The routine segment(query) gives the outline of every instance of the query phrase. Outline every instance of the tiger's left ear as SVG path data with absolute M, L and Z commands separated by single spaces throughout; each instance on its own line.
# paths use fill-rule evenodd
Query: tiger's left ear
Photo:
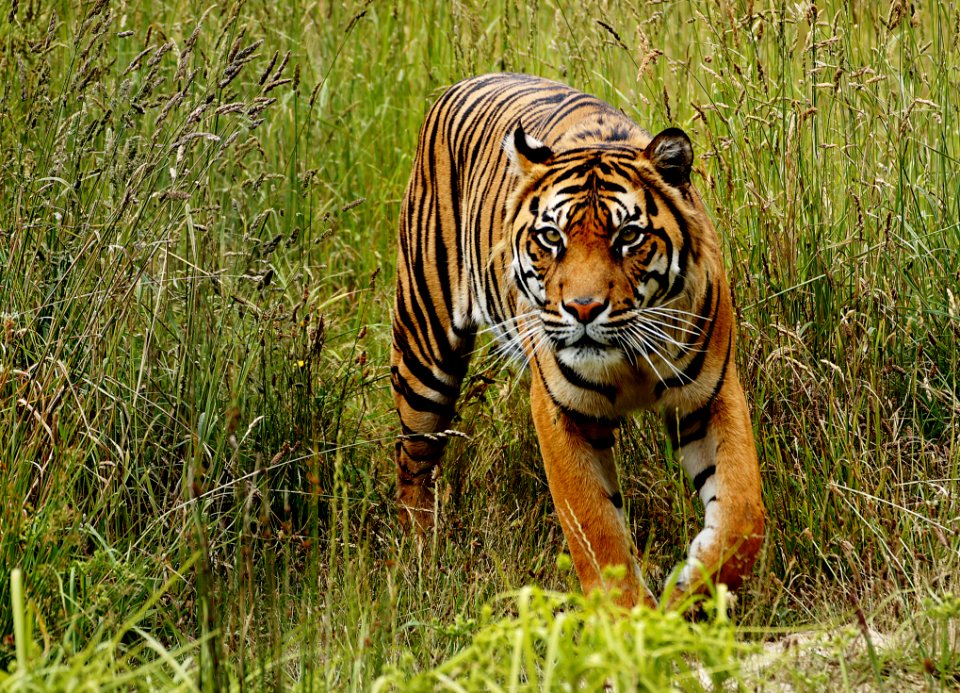
M 693 158 L 693 151 L 691 143 L 687 135 L 681 130 L 677 128 L 668 128 L 657 135 L 645 149 L 644 154 L 667 184 L 677 188 L 689 184 Z
M 504 150 L 518 173 L 529 174 L 535 166 L 546 163 L 553 155 L 553 151 L 547 146 L 535 138 L 525 133 L 519 121 L 514 131 L 506 136 L 503 145 Z

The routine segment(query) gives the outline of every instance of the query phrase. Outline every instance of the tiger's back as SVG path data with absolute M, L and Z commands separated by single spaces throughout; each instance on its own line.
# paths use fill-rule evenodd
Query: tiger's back
M 432 474 L 440 459 L 477 327 L 490 326 L 505 348 L 524 358 L 532 369 L 531 404 L 552 494 L 585 590 L 601 585 L 603 564 L 635 565 L 611 452 L 619 421 L 633 409 L 655 407 L 664 410 L 669 432 L 706 507 L 706 526 L 694 542 L 680 581 L 689 587 L 708 574 L 735 585 L 753 562 L 764 526 L 758 469 L 746 407 L 733 362 L 734 328 L 729 294 L 714 231 L 688 178 L 692 153 L 684 133 L 670 129 L 655 138 L 606 103 L 558 83 L 523 75 L 497 74 L 469 79 L 450 88 L 430 110 L 421 130 L 414 167 L 401 210 L 391 376 L 402 432 L 396 451 L 401 516 L 423 529 L 433 522 Z M 636 568 L 619 585 L 627 604 L 646 598 Z M 720 449 L 734 446 L 735 453 L 717 456 Z M 717 488 L 731 491 L 722 503 Z

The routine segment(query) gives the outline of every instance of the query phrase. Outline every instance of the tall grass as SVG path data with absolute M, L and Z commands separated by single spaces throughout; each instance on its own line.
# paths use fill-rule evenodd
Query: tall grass
M 960 56 L 960 9 L 947 3 L 823 3 L 546 1 L 387 3 L 227 2 L 205 8 L 180 0 L 71 2 L 20 0 L 0 17 L 0 666 L 0 687 L 67 688 L 77 682 L 148 689 L 417 687 L 543 684 L 544 671 L 590 672 L 581 685 L 709 687 L 711 670 L 749 687 L 779 680 L 798 687 L 956 684 L 960 507 L 958 344 L 960 333 Z M 396 429 L 387 376 L 395 220 L 421 120 L 431 100 L 456 79 L 488 70 L 526 71 L 560 79 L 607 99 L 653 132 L 672 124 L 688 130 L 698 152 L 695 179 L 722 237 L 741 327 L 739 353 L 762 461 L 770 531 L 754 578 L 738 597 L 733 623 L 684 624 L 655 613 L 609 619 L 610 606 L 526 589 L 577 590 L 576 580 L 556 564 L 563 547 L 529 420 L 523 375 L 479 348 L 454 425 L 469 437 L 452 441 L 440 485 L 441 521 L 426 547 L 416 547 L 394 523 L 392 450 Z M 653 416 L 641 416 L 625 430 L 617 450 L 627 505 L 652 586 L 659 587 L 697 530 L 702 513 Z M 615 643 L 635 645 L 637 628 L 664 639 L 632 670 Z M 502 594 L 539 595 L 533 611 Z M 775 642 L 760 660 L 743 641 Z M 806 646 L 795 632 L 830 631 Z

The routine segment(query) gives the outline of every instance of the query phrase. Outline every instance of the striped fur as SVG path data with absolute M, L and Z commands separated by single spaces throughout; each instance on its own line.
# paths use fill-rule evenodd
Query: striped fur
M 764 527 L 759 471 L 749 416 L 736 370 L 734 314 L 715 232 L 689 179 L 693 153 L 685 133 L 671 128 L 654 138 L 604 102 L 557 83 L 525 75 L 493 74 L 467 80 L 450 88 L 427 114 L 400 217 L 391 378 L 402 429 L 396 452 L 401 517 L 422 529 L 432 525 L 433 482 L 477 330 L 490 329 L 501 342 L 501 349 L 522 359 L 531 369 L 531 407 L 551 492 L 584 590 L 604 586 L 603 566 L 627 565 L 626 575 L 617 585 L 622 603 L 653 602 L 642 582 L 624 513 L 612 452 L 619 421 L 634 409 L 653 408 L 663 411 L 670 439 L 705 506 L 705 526 L 692 543 L 680 576 L 681 591 L 699 588 L 706 575 L 735 587 L 753 565 Z

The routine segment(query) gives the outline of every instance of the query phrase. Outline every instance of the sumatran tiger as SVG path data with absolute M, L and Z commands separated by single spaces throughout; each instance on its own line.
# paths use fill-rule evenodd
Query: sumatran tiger
M 654 603 L 642 580 L 625 518 L 613 454 L 618 426 L 632 410 L 661 410 L 671 442 L 705 507 L 704 529 L 694 538 L 673 595 L 702 589 L 708 577 L 735 589 L 752 567 L 762 540 L 764 524 L 760 477 L 750 418 L 736 368 L 734 311 L 715 231 L 691 182 L 692 144 L 683 131 L 670 127 L 654 137 L 603 101 L 553 81 L 519 74 L 492 74 L 464 80 L 445 92 L 427 114 L 400 214 L 396 293 L 392 333 L 391 384 L 403 431 L 396 446 L 400 519 L 422 531 L 432 525 L 435 506 L 433 485 L 478 328 L 485 327 L 529 366 L 531 410 L 551 493 L 583 590 L 615 588 L 620 604 Z

